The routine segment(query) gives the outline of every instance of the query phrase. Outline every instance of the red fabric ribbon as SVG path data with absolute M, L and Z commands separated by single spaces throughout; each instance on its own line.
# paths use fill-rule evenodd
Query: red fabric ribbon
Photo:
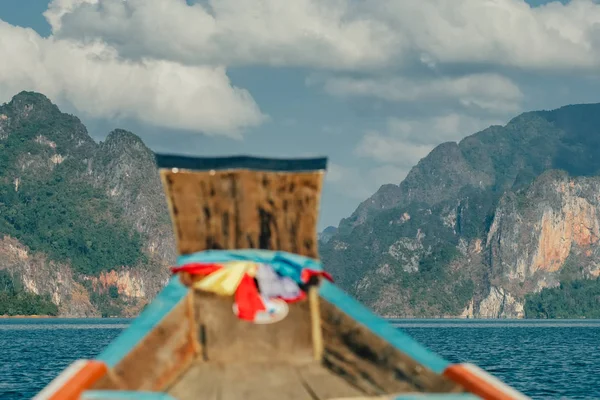
M 331 274 L 328 273 L 324 271 L 319 271 L 307 269 L 303 269 L 301 273 L 301 278 L 302 282 L 307 283 L 313 276 L 322 277 L 323 277 L 331 282 L 333 282 L 333 278 L 332 278 Z
M 267 310 L 261 298 L 254 279 L 247 274 L 245 274 L 242 279 L 235 293 L 235 302 L 238 307 L 238 317 L 243 320 L 253 321 L 257 312 Z
M 223 268 L 223 265 L 214 263 L 190 263 L 182 266 L 176 267 L 172 267 L 171 270 L 173 274 L 180 272 L 187 272 L 193 275 L 209 275 Z

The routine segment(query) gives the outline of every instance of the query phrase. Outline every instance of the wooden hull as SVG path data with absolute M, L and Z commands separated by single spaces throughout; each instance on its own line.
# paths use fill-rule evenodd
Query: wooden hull
M 207 275 L 198 278 L 185 271 L 174 276 L 163 290 L 132 324 L 94 360 L 77 362 L 59 375 L 36 399 L 204 399 L 208 400 L 259 399 L 476 399 L 526 399 L 522 395 L 474 366 L 452 364 L 426 349 L 373 313 L 328 281 L 303 277 L 304 272 L 319 270 L 316 228 L 323 173 L 327 160 L 269 160 L 249 158 L 205 159 L 159 156 L 158 161 L 169 205 L 179 252 L 178 266 L 210 261 L 245 260 L 263 266 L 281 263 L 280 273 L 298 284 L 304 294 L 290 304 L 285 318 L 274 323 L 258 324 L 241 318 L 236 297 L 198 289 Z M 258 290 L 268 287 L 256 284 Z
M 91 363 L 84 366 L 89 369 L 86 380 L 76 375 L 66 379 L 56 378 L 65 386 L 71 388 L 72 394 L 54 398 L 51 392 L 41 393 L 37 399 L 146 399 L 297 399 L 413 399 L 417 394 L 432 399 L 523 399 L 527 398 L 480 370 L 459 364 L 452 364 L 421 346 L 404 333 L 370 312 L 331 283 L 325 282 L 319 289 L 318 303 L 322 330 L 322 358 L 315 360 L 314 339 L 311 323 L 310 299 L 291 305 L 289 315 L 282 322 L 266 325 L 257 325 L 237 319 L 231 311 L 232 299 L 196 291 L 187 287 L 175 276 L 168 285 L 132 324 Z

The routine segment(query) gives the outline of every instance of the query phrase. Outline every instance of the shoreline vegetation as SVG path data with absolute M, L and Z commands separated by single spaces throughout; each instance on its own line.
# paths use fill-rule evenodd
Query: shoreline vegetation
M 35 316 L 33 318 L 44 316 L 59 316 L 59 309 L 57 305 L 53 303 L 49 294 L 41 295 L 28 292 L 20 281 L 14 277 L 11 273 L 6 270 L 0 270 L 0 316 Z
M 539 292 L 530 294 L 526 296 L 525 307 L 525 317 L 532 319 L 600 319 L 600 277 L 594 280 L 590 279 L 577 279 L 564 282 L 561 282 L 559 286 L 551 288 L 546 288 Z
M 540 292 L 527 295 L 524 307 L 525 314 L 523 318 L 480 318 L 461 316 L 450 316 L 446 315 L 434 317 L 383 317 L 389 321 L 418 320 L 474 320 L 478 321 L 495 320 L 573 320 L 600 319 L 600 278 L 595 279 L 580 279 L 568 280 L 553 288 L 544 288 Z M 37 319 L 58 318 L 69 319 L 69 317 L 60 316 L 58 307 L 53 303 L 49 295 L 39 295 L 27 292 L 23 286 L 7 271 L 0 270 L 0 319 Z M 111 311 L 110 316 L 96 317 L 87 317 L 91 319 L 101 318 L 110 319 L 120 319 L 125 317 L 115 316 Z

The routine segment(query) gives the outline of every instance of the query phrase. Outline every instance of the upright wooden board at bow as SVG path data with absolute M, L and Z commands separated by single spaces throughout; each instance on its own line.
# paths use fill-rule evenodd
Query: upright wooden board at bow
M 323 175 L 326 168 L 326 158 L 313 159 L 283 160 L 245 157 L 209 158 L 192 158 L 177 156 L 157 155 L 157 162 L 166 192 L 177 241 L 178 251 L 182 255 L 210 249 L 256 249 L 279 250 L 318 259 L 317 226 Z

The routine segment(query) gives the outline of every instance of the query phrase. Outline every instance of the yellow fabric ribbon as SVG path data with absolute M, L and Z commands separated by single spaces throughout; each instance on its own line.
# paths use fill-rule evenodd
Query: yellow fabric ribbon
M 223 263 L 224 267 L 216 271 L 194 284 L 194 288 L 201 290 L 215 293 L 219 295 L 228 296 L 233 296 L 243 277 L 246 273 L 253 277 L 255 276 L 258 267 L 256 263 L 245 261 L 234 261 L 232 262 Z

